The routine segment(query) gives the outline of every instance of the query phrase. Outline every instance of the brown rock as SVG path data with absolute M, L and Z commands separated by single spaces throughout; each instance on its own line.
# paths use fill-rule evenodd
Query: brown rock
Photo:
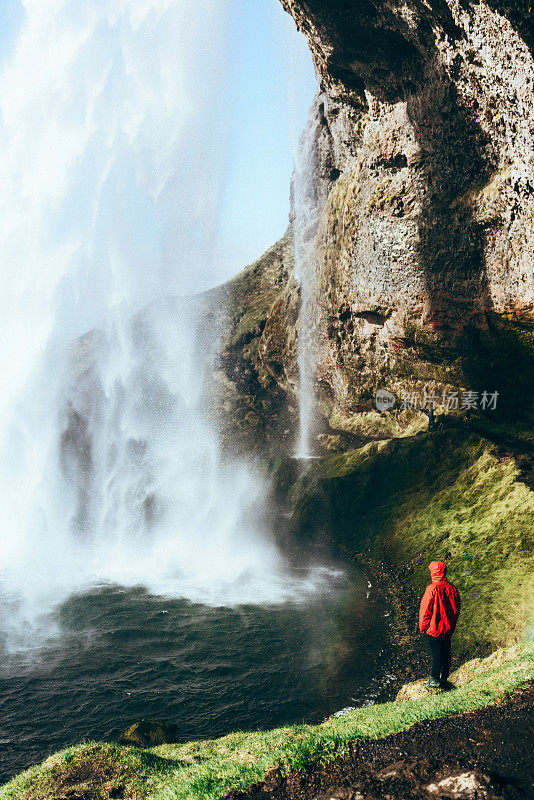
M 522 3 L 481 2 L 467 9 L 453 0 L 424 4 L 412 0 L 399 4 L 391 0 L 281 0 L 308 39 L 321 81 L 302 146 L 309 148 L 314 169 L 316 213 L 319 218 L 316 243 L 318 265 L 313 285 L 316 333 L 314 358 L 319 391 L 328 390 L 339 410 L 358 411 L 380 386 L 421 392 L 424 380 L 482 390 L 481 352 L 492 361 L 495 383 L 514 393 L 505 376 L 511 369 L 532 369 L 533 342 L 512 367 L 504 354 L 500 363 L 501 340 L 514 338 L 519 332 L 508 323 L 524 323 L 528 334 L 534 303 L 534 90 L 533 27 Z M 386 320 L 366 318 L 366 309 L 388 308 Z M 479 331 L 485 339 L 473 345 L 473 331 Z

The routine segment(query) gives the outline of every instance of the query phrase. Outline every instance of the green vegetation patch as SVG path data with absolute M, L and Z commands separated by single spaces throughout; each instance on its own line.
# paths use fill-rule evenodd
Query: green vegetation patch
M 228 317 L 227 326 L 228 346 L 234 346 L 247 338 L 258 334 L 258 326 L 264 323 L 272 306 L 286 286 L 293 269 L 293 242 L 292 235 L 290 231 L 255 262 L 247 267 L 230 281 L 210 293 L 214 300 L 224 304 Z
M 394 411 L 387 413 L 381 413 L 375 410 L 360 412 L 351 415 L 345 412 L 341 413 L 338 409 L 334 409 L 329 415 L 329 424 L 332 429 L 344 431 L 365 436 L 388 437 L 410 436 L 425 430 L 429 421 L 421 412 L 412 410 Z
M 459 431 L 439 431 L 434 433 L 370 444 L 361 449 L 328 457 L 315 464 L 294 488 L 293 530 L 301 536 L 327 535 L 349 553 L 364 553 L 402 569 L 402 585 L 420 594 L 429 580 L 427 565 L 432 559 L 446 559 L 450 566 L 450 577 L 460 591 L 464 607 L 456 633 L 457 651 L 465 657 L 479 649 L 511 644 L 522 639 L 531 624 L 534 605 L 534 492 L 520 479 L 521 473 L 513 458 L 503 464 L 495 454 L 495 446 L 486 439 Z
M 111 798 L 122 798 L 126 800 L 138 800 L 147 796 L 155 785 L 161 785 L 161 781 L 172 767 L 166 760 L 150 752 L 104 743 L 89 742 L 68 748 L 47 758 L 43 763 L 30 769 L 17 777 L 0 789 L 0 798 L 27 800 L 107 800 Z
M 146 751 L 125 747 L 91 743 L 64 750 L 0 788 L 0 800 L 101 800 L 119 797 L 152 800 L 219 800 L 232 789 L 246 790 L 275 767 L 283 773 L 325 763 L 347 753 L 351 743 L 359 739 L 376 739 L 404 730 L 420 720 L 441 718 L 456 713 L 475 710 L 496 701 L 508 691 L 534 677 L 534 645 L 529 642 L 484 660 L 476 660 L 472 669 L 465 665 L 462 683 L 452 692 L 436 692 L 421 699 L 387 703 L 353 710 L 341 716 L 331 717 L 319 726 L 295 725 L 269 731 L 231 734 L 218 739 L 160 746 Z
M 214 413 L 220 423 L 220 433 L 224 446 L 248 454 L 259 451 L 264 452 L 278 449 L 282 433 L 293 425 L 289 423 L 286 393 L 290 388 L 285 375 L 285 369 L 295 350 L 294 340 L 298 305 L 298 288 L 293 278 L 294 246 L 292 233 L 289 228 L 285 235 L 259 259 L 229 281 L 205 294 L 203 299 L 209 314 L 213 314 L 219 325 L 220 338 L 217 364 L 210 399 Z

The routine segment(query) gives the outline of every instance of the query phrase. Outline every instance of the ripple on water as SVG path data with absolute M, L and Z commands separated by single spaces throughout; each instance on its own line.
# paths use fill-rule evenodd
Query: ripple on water
M 308 584 L 306 601 L 232 607 L 207 606 L 184 599 L 154 596 L 142 588 L 103 587 L 68 598 L 56 611 L 52 621 L 58 633 L 38 650 L 14 653 L 4 658 L 0 669 L 1 767 L 0 776 L 3 780 L 56 749 L 86 738 L 114 740 L 134 720 L 147 716 L 178 722 L 183 740 L 219 735 L 232 730 L 274 726 L 302 720 L 319 721 L 371 686 L 383 656 L 384 627 L 372 599 L 367 597 L 365 577 L 356 574 L 350 582 L 339 573 L 330 579 L 329 591 L 313 592 Z

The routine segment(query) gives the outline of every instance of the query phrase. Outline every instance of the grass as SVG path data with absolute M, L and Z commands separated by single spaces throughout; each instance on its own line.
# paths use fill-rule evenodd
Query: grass
M 340 717 L 331 717 L 319 726 L 295 725 L 267 731 L 233 733 L 218 739 L 160 746 L 147 750 L 108 744 L 89 742 L 57 753 L 0 788 L 0 800 L 106 800 L 113 797 L 137 800 L 217 800 L 233 789 L 245 790 L 275 768 L 283 773 L 325 763 L 348 752 L 351 742 L 360 739 L 377 739 L 403 730 L 420 720 L 441 718 L 451 714 L 478 709 L 498 700 L 506 692 L 534 677 L 534 644 L 527 643 L 494 654 L 485 660 L 475 659 L 451 676 L 459 684 L 455 690 L 448 692 L 426 692 L 420 699 L 392 702 L 353 710 Z
M 211 291 L 226 307 L 228 316 L 227 345 L 234 346 L 242 342 L 249 337 L 257 336 L 259 332 L 258 327 L 265 322 L 273 305 L 285 288 L 293 268 L 293 243 L 292 234 L 288 231 L 283 237 L 255 262 L 247 267 L 225 284 Z
M 495 444 L 475 434 L 466 435 L 460 431 L 440 431 L 432 434 L 372 443 L 361 449 L 328 457 L 313 466 L 294 488 L 293 530 L 300 535 L 310 538 L 327 535 L 349 553 L 363 553 L 387 562 L 403 570 L 402 584 L 420 594 L 428 582 L 427 563 L 434 558 L 446 559 L 450 566 L 450 577 L 460 590 L 464 606 L 457 632 L 459 651 L 465 657 L 482 648 L 503 646 L 520 641 L 531 624 L 534 605 L 534 492 L 520 480 L 520 471 L 514 460 L 502 464 L 494 454 Z
M 138 800 L 147 796 L 153 788 L 160 785 L 174 768 L 168 760 L 149 752 L 107 743 L 90 742 L 68 748 L 49 757 L 42 764 L 32 768 L 0 788 L 0 797 L 39 800 L 105 800 L 109 798 L 123 798 L 127 800 Z

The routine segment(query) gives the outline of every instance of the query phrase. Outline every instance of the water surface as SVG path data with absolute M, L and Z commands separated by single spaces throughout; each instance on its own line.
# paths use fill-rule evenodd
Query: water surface
M 115 740 L 128 725 L 143 717 L 178 722 L 183 740 L 220 735 L 236 729 L 257 729 L 301 721 L 318 721 L 344 706 L 375 697 L 383 665 L 384 611 L 362 574 L 336 580 L 328 590 L 301 602 L 267 606 L 211 607 L 184 600 L 154 597 L 141 588 L 101 587 L 66 600 L 56 612 L 57 633 L 44 647 L 3 657 L 0 673 L 0 780 L 4 780 L 60 748 L 86 739 Z

